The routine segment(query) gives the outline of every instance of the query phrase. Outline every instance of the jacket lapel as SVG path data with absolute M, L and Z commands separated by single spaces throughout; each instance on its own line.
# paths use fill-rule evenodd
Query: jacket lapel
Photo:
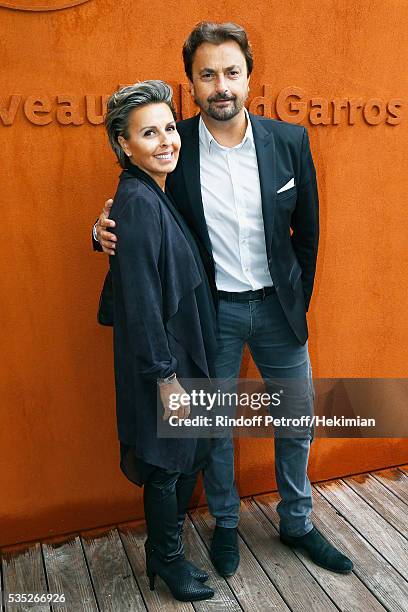
M 200 176 L 199 130 L 199 115 L 197 115 L 184 131 L 182 145 L 181 164 L 189 202 L 189 210 L 191 223 L 196 233 L 209 253 L 212 254 L 212 249 L 205 218 L 201 193 Z
M 250 118 L 254 136 L 260 182 L 262 202 L 262 209 L 264 225 L 266 247 L 268 260 L 270 256 L 273 231 L 274 218 L 276 206 L 276 150 L 274 137 L 272 131 L 268 131 L 264 126 L 264 121 L 255 115 L 250 114 Z

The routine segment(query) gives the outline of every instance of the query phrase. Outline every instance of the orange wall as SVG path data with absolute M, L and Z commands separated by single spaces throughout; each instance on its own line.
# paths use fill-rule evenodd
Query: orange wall
M 86 95 L 110 94 L 119 85 L 150 77 L 185 84 L 180 52 L 183 40 L 197 20 L 235 20 L 247 27 L 256 57 L 250 97 L 265 95 L 274 102 L 280 92 L 291 85 L 302 89 L 307 99 L 383 99 L 385 114 L 378 125 L 371 125 L 373 114 L 360 108 L 351 126 L 345 109 L 338 125 L 311 125 L 307 114 L 302 122 L 308 126 L 319 179 L 322 234 L 315 295 L 309 317 L 311 333 L 310 346 L 316 376 L 407 377 L 407 219 L 406 210 L 408 143 L 404 103 L 408 100 L 407 50 L 408 8 L 391 0 L 372 0 L 312 3 L 307 0 L 262 2 L 251 5 L 241 0 L 207 0 L 205 11 L 195 0 L 123 3 L 116 0 L 91 0 L 79 6 L 56 11 L 26 12 L 0 7 L 1 54 L 0 101 L 2 244 L 1 314 L 2 330 L 0 461 L 0 545 L 141 516 L 141 492 L 126 481 L 119 471 L 115 420 L 111 330 L 99 328 L 94 320 L 98 298 L 108 259 L 91 253 L 90 227 L 104 200 L 114 193 L 118 172 L 101 126 L 82 120 Z M 408 446 L 399 440 L 331 440 L 316 440 L 311 454 L 311 478 L 317 479 L 408 462 Z M 237 477 L 242 495 L 273 488 L 271 440 L 239 440 L 237 446 Z M 73 114 L 76 125 L 68 125 L 63 102 L 67 93 L 77 98 L 80 109 Z M 395 125 L 386 122 L 393 117 L 386 106 L 397 99 L 403 102 Z M 50 112 L 36 113 L 29 96 L 42 96 L 45 111 L 49 97 Z M 89 118 L 96 124 L 98 109 L 87 109 Z M 186 96 L 182 112 L 188 113 Z

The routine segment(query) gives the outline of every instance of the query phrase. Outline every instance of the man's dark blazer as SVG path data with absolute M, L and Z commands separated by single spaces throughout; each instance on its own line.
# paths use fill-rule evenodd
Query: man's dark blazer
M 306 316 L 313 289 L 319 237 L 318 198 L 315 170 L 306 129 L 301 126 L 250 114 L 257 156 L 261 190 L 266 249 L 269 269 L 280 302 L 289 323 L 300 343 L 305 344 L 308 335 Z M 167 177 L 167 187 L 183 216 L 198 239 L 202 257 L 213 291 L 216 296 L 214 263 L 210 240 L 204 214 L 200 184 L 199 115 L 176 124 L 182 141 L 178 164 L 175 171 Z M 295 186 L 280 193 L 276 192 L 294 177 Z

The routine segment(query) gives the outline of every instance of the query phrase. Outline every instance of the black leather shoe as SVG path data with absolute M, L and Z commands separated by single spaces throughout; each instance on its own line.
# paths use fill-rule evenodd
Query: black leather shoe
M 353 568 L 353 564 L 351 560 L 330 544 L 324 536 L 320 533 L 316 527 L 313 527 L 311 531 L 304 535 L 299 537 L 290 536 L 280 533 L 280 539 L 282 543 L 292 548 L 300 548 L 307 552 L 312 561 L 321 567 L 342 574 L 347 574 L 351 572 Z
M 236 572 L 240 560 L 237 533 L 237 528 L 225 528 L 216 526 L 215 528 L 210 551 L 210 557 L 213 564 L 218 573 L 225 578 L 231 576 Z

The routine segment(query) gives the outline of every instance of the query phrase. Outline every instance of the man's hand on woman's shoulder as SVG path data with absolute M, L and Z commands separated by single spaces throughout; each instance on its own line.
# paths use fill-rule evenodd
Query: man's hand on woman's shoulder
M 116 226 L 115 221 L 109 219 L 110 211 L 113 203 L 113 199 L 108 199 L 106 202 L 95 226 L 96 239 L 100 244 L 104 253 L 111 255 L 115 255 L 116 241 L 117 239 L 115 235 L 107 230 Z

